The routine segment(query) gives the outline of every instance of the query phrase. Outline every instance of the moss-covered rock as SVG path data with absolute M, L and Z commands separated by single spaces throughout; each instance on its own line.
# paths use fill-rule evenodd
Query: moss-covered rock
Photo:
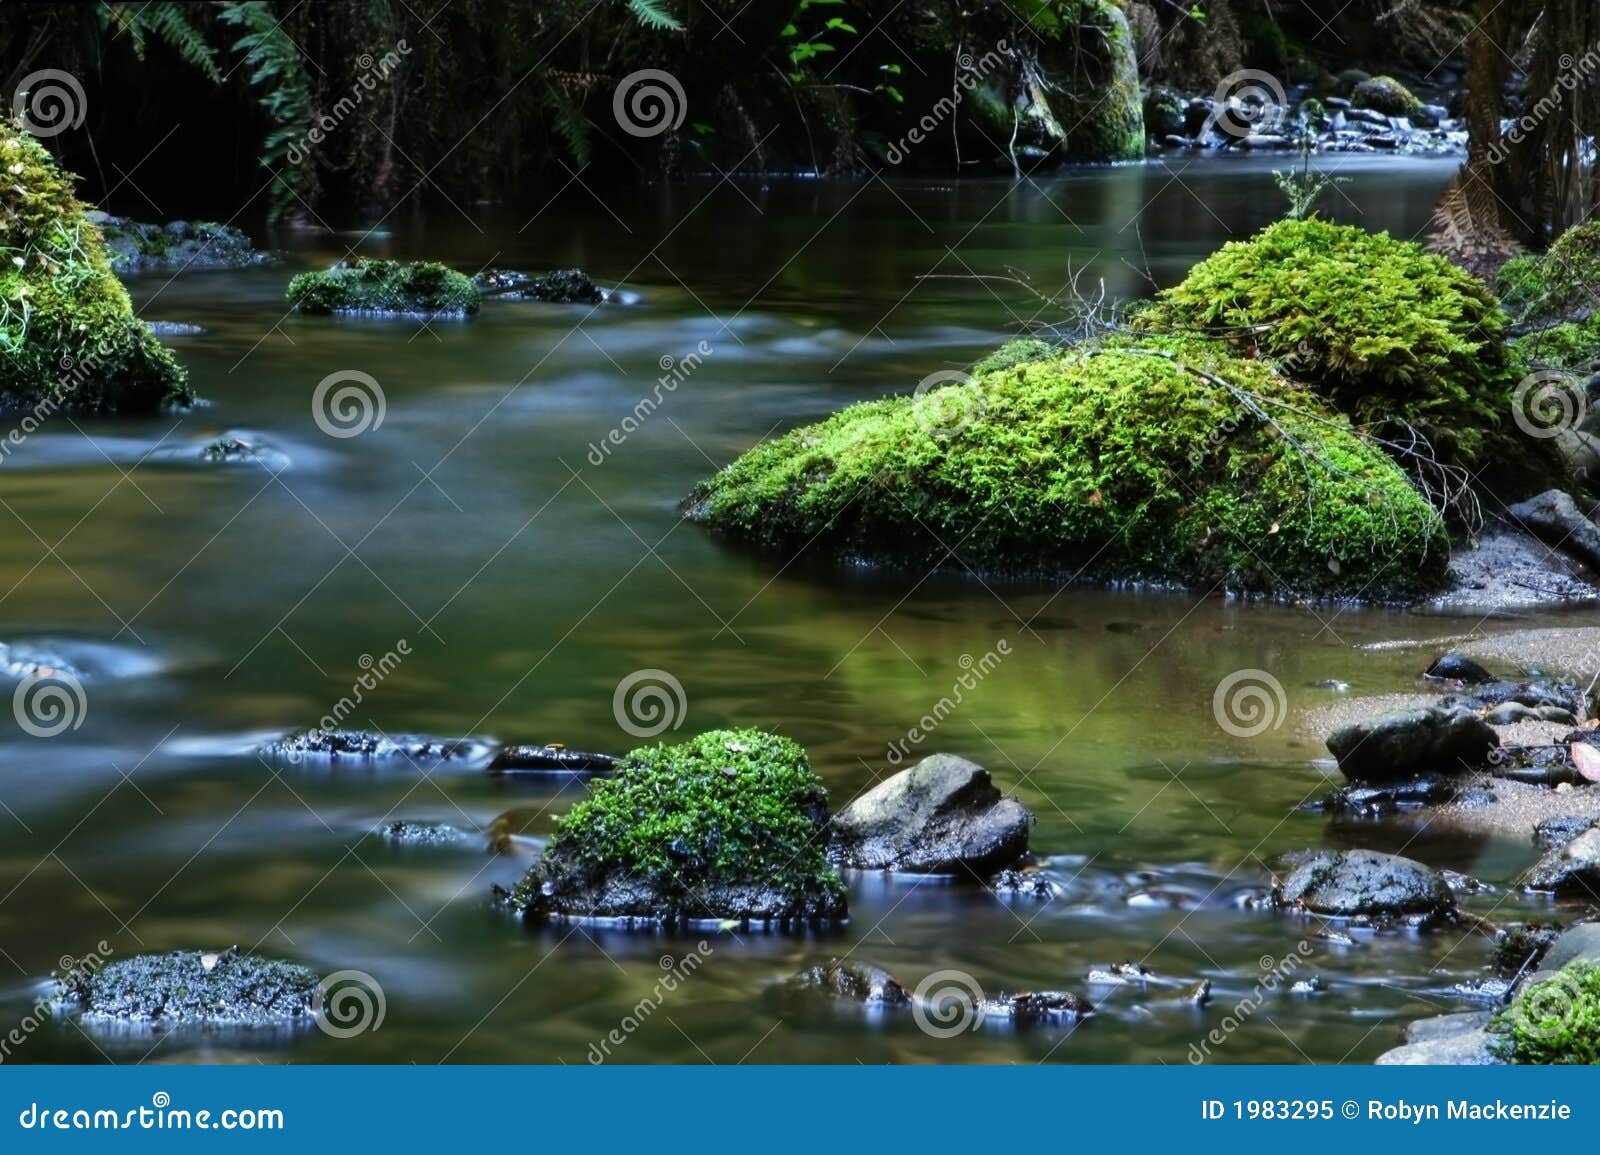
M 1026 337 L 1010 340 L 972 365 L 971 373 L 978 374 L 1013 368 L 1055 356 L 1061 352 L 1060 346 L 1041 338 Z
M 1512 389 L 1519 376 L 1506 349 L 1507 320 L 1490 290 L 1469 274 L 1412 243 L 1316 219 L 1278 222 L 1245 241 L 1229 243 L 1193 268 L 1181 283 L 1162 292 L 1152 307 L 1136 315 L 1135 324 L 1143 329 L 1201 331 L 1275 359 L 1360 425 L 1381 436 L 1405 440 L 1404 424 L 1423 431 L 1441 460 L 1473 467 L 1484 461 L 1530 462 L 1530 448 L 1508 431 Z
M 123 275 L 148 272 L 235 269 L 267 264 L 271 255 L 256 250 L 242 230 L 218 222 L 177 220 L 162 224 L 140 222 L 103 213 L 90 213 L 104 238 L 112 269 Z
M 1236 359 L 1211 343 L 1150 337 L 1135 349 L 1124 340 L 1076 347 L 1046 359 L 993 371 L 921 395 L 866 402 L 758 446 L 695 489 L 687 512 L 711 527 L 776 550 L 810 552 L 919 570 L 963 565 L 987 573 L 1112 581 L 1142 579 L 1280 593 L 1395 593 L 1438 583 L 1447 558 L 1443 522 L 1394 463 L 1306 390 L 1259 361 Z
M 320 976 L 301 965 L 243 955 L 232 949 L 220 952 L 180 951 L 118 959 L 91 973 L 72 972 L 57 981 L 61 997 L 77 1002 L 86 1016 L 157 1025 L 176 1023 L 266 1026 L 313 1021 Z
M 1516 1063 L 1548 1065 L 1600 1065 L 1600 966 L 1591 961 L 1576 961 L 1524 987 L 1506 1010 L 1497 1017 L 1490 1030 L 1496 1035 L 1495 1050 L 1500 1056 Z
M 709 731 L 679 745 L 640 748 L 627 756 L 614 777 L 592 782 L 590 795 L 561 819 L 543 855 L 505 900 L 528 919 L 613 918 L 669 925 L 692 919 L 727 919 L 781 925 L 839 921 L 847 914 L 844 887 L 825 858 L 826 794 L 801 748 L 786 738 L 754 729 Z
M 0 248 L 5 259 L 0 266 L 0 407 L 42 414 L 61 409 L 102 413 L 151 413 L 168 404 L 186 404 L 194 400 L 184 373 L 168 351 L 134 314 L 128 294 L 111 270 L 101 236 L 73 192 L 71 176 L 58 167 L 43 147 L 10 120 L 0 120 L 0 166 L 6 173 L 0 184 Z
M 1402 83 L 1390 76 L 1376 76 L 1357 82 L 1351 91 L 1351 100 L 1354 107 L 1370 109 L 1389 116 L 1408 116 L 1421 110 L 1423 102 Z
M 299 274 L 290 281 L 286 298 L 302 312 L 310 314 L 352 313 L 388 316 L 465 317 L 479 311 L 482 291 L 465 275 L 434 261 L 409 262 L 377 259 L 357 258 L 325 270 Z

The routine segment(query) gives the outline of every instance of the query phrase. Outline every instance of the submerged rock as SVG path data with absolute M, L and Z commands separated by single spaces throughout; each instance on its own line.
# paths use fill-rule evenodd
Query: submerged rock
M 265 1026 L 312 1020 L 320 977 L 308 968 L 291 963 L 240 955 L 232 949 L 223 952 L 177 951 L 116 960 L 63 988 L 62 996 L 78 1000 L 86 1017 L 99 1017 L 143 1023 L 200 1023 Z
M 1318 805 L 1321 810 L 1371 816 L 1391 814 L 1402 809 L 1412 808 L 1448 800 L 1457 794 L 1458 786 L 1445 776 L 1438 774 L 1422 774 L 1414 777 L 1378 784 L 1352 784 L 1332 790 Z
M 1494 676 L 1480 664 L 1467 656 L 1454 652 L 1444 654 L 1435 660 L 1424 673 L 1425 677 L 1440 680 L 1456 681 L 1468 684 L 1478 684 L 1495 681 Z
M 797 988 L 814 990 L 863 1004 L 895 1006 L 909 1005 L 912 998 L 910 991 L 887 971 L 870 963 L 834 958 L 824 963 L 808 967 L 794 976 L 791 981 Z
M 1018 1027 L 1075 1024 L 1093 1012 L 1093 1005 L 1077 994 L 1065 991 L 1044 991 L 1040 992 L 1025 992 L 981 1001 L 977 1007 L 983 1019 L 1008 1021 Z
M 1291 873 L 1278 885 L 1275 896 L 1279 906 L 1294 906 L 1316 914 L 1344 917 L 1440 916 L 1455 910 L 1455 896 L 1441 875 L 1422 864 L 1396 855 L 1366 850 L 1305 852 L 1285 859 Z
M 380 837 L 390 843 L 406 846 L 434 846 L 458 844 L 466 840 L 468 836 L 457 828 L 444 823 L 401 820 L 385 824 L 380 831 Z
M 525 773 L 607 773 L 615 771 L 621 760 L 613 755 L 572 750 L 560 745 L 512 745 L 500 748 L 488 768 L 488 773 L 496 775 L 515 775 Z
M 500 299 L 537 301 L 553 303 L 574 303 L 597 304 L 605 302 L 610 295 L 581 269 L 570 268 L 539 275 L 501 270 L 489 270 L 476 276 L 473 281 L 485 292 Z
M 589 796 L 572 807 L 538 861 L 512 891 L 499 893 L 503 902 L 528 920 L 617 919 L 628 923 L 673 925 L 706 918 L 786 927 L 843 921 L 847 912 L 845 889 L 823 854 L 827 796 L 801 748 L 786 738 L 756 730 L 725 730 L 705 733 L 678 745 L 640 748 L 627 755 L 617 775 L 592 782 Z
M 1017 861 L 1025 853 L 1033 816 L 1017 799 L 1003 798 L 984 767 L 953 755 L 935 754 L 896 774 L 855 800 L 831 819 L 828 855 L 834 861 L 849 867 L 935 874 L 968 873 L 982 878 Z
M 258 750 L 263 756 L 297 763 L 304 761 L 391 761 L 413 763 L 424 768 L 443 762 L 479 760 L 487 755 L 487 749 L 483 744 L 469 740 L 453 740 L 414 734 L 387 735 L 357 730 L 312 728 L 265 744 Z
M 1587 894 L 1592 897 L 1600 893 L 1600 828 L 1589 830 L 1556 849 L 1549 851 L 1531 870 L 1527 879 L 1529 889 L 1542 892 Z
M 1375 720 L 1354 723 L 1334 731 L 1325 741 L 1346 777 L 1354 781 L 1377 782 L 1400 780 L 1421 771 L 1460 773 L 1485 766 L 1500 742 L 1497 733 L 1483 720 L 1467 710 L 1430 707 L 1388 713 Z
M 300 273 L 290 281 L 286 297 L 302 314 L 362 314 L 378 316 L 422 318 L 463 318 L 478 312 L 483 294 L 470 278 L 438 262 L 426 261 L 408 263 L 358 257 L 323 271 Z

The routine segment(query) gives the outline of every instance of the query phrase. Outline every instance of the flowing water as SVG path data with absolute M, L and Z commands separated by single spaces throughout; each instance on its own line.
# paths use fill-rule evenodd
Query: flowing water
M 1051 295 L 1070 279 L 1136 296 L 1280 211 L 1265 164 L 1237 162 L 1099 169 L 1030 182 L 688 185 L 623 196 L 577 188 L 523 207 L 445 206 L 426 218 L 397 213 L 362 251 L 535 269 L 578 264 L 639 297 L 604 309 L 495 302 L 469 323 L 333 320 L 285 314 L 286 277 L 340 256 L 350 236 L 285 233 L 265 238 L 290 257 L 273 269 L 135 279 L 131 290 L 145 316 L 204 327 L 172 341 L 210 407 L 154 421 L 47 420 L 0 464 L 7 547 L 0 555 L 0 642 L 74 662 L 86 694 L 60 735 L 0 734 L 0 1018 L 22 1020 L 60 956 L 228 946 L 376 977 L 386 1000 L 382 1027 L 361 1034 L 87 1033 L 63 1017 L 36 1030 L 10 1061 L 589 1061 L 610 1031 L 617 1061 L 1186 1061 L 1216 1028 L 1215 1061 L 1370 1060 L 1410 1018 L 1465 1004 L 1450 986 L 1482 976 L 1487 945 L 1467 933 L 1369 935 L 1336 947 L 1304 923 L 1238 906 L 1275 854 L 1312 845 L 1379 845 L 1503 883 L 1531 858 L 1531 847 L 1331 819 L 1296 809 L 1334 780 L 1297 718 L 1341 678 L 1357 693 L 1393 689 L 1415 674 L 1417 654 L 1357 651 L 1362 642 L 1445 632 L 1451 624 L 1397 613 L 1232 603 L 1219 596 L 994 586 L 960 571 L 919 579 L 823 570 L 753 556 L 679 520 L 677 504 L 694 482 L 771 432 L 968 364 L 1040 310 L 1012 273 Z M 532 849 L 395 848 L 372 835 L 386 819 L 439 820 L 476 832 L 512 808 L 535 841 L 585 788 L 579 779 L 499 780 L 456 767 L 361 769 L 268 765 L 249 752 L 254 741 L 322 718 L 375 662 L 388 671 L 349 725 L 617 750 L 636 745 L 612 712 L 618 682 L 641 668 L 670 672 L 687 702 L 673 736 L 733 724 L 775 728 L 802 742 L 839 803 L 894 769 L 889 750 L 999 642 L 1007 652 L 913 755 L 945 749 L 983 762 L 1039 815 L 1033 842 L 1061 889 L 1048 903 L 917 880 L 850 877 L 852 922 L 832 936 L 528 929 L 490 908 L 489 889 L 526 869 Z M 1090 994 L 1102 1012 L 1075 1030 L 925 1032 L 911 1016 L 794 1002 L 776 984 L 808 962 L 848 952 L 915 984 L 941 970 L 961 971 L 986 992 L 1066 988 Z M 1332 215 L 1409 237 L 1421 229 L 1450 165 L 1388 160 L 1349 167 Z M 1236 669 L 1266 669 L 1286 688 L 1287 718 L 1253 739 L 1218 727 L 1212 690 Z M 349 439 L 327 436 L 313 420 L 312 390 L 343 369 L 372 375 L 386 398 L 382 424 Z M 1088 971 L 1131 958 L 1174 980 L 1213 979 L 1218 1002 L 1198 1012 L 1175 989 L 1089 986 Z M 288 457 L 287 470 L 189 465 L 181 459 L 226 430 L 245 431 Z M 671 357 L 685 378 L 620 444 L 604 445 L 661 377 Z M 1291 995 L 1264 970 L 1297 951 L 1326 990 Z M 654 1006 L 664 966 L 705 940 L 703 964 Z M 1223 1019 L 1241 998 L 1253 1006 L 1235 1031 Z M 1497 891 L 1475 904 L 1526 909 Z

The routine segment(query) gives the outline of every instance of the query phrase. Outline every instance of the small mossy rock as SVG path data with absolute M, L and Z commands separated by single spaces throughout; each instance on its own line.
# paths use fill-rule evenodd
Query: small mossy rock
M 79 999 L 85 1018 L 105 1018 L 148 1024 L 174 1023 L 267 1026 L 308 1022 L 313 1019 L 320 976 L 308 968 L 285 962 L 240 955 L 234 950 L 214 953 L 191 951 L 141 955 L 110 962 L 85 979 L 76 981 L 62 994 Z
M 1516 257 L 1502 266 L 1495 279 L 1495 286 L 1511 316 L 1521 321 L 1547 323 L 1554 321 L 1579 321 L 1591 319 L 1596 310 L 1594 286 L 1600 283 L 1600 220 L 1589 220 L 1562 233 L 1545 254 Z
M 1449 556 L 1444 521 L 1385 453 L 1358 437 L 1308 393 L 1258 361 L 1236 359 L 1209 343 L 1147 337 L 1135 349 L 1109 340 L 918 394 L 856 404 L 821 422 L 763 442 L 691 492 L 685 515 L 789 557 L 797 551 L 920 571 L 950 563 L 949 542 L 960 541 L 963 564 L 998 576 L 1065 577 L 1081 581 L 1150 581 L 1275 593 L 1398 595 L 1441 584 Z M 1273 421 L 1290 436 L 1241 412 L 1233 386 L 1283 401 L 1287 407 Z M 1311 447 L 1311 463 L 1293 445 Z
M 972 366 L 971 373 L 975 375 L 1014 368 L 1060 355 L 1061 347 L 1051 342 L 1037 338 L 1014 338 L 987 355 Z
M 1506 928 L 1498 932 L 1490 966 L 1498 976 L 1508 979 L 1517 979 L 1539 964 L 1562 934 L 1561 925 L 1533 923 Z
M 854 960 L 834 958 L 800 971 L 790 982 L 798 988 L 817 991 L 836 997 L 868 1005 L 901 1006 L 911 1003 L 911 995 L 907 988 L 886 970 L 873 964 Z
M 571 268 L 537 275 L 516 271 L 496 269 L 487 270 L 474 277 L 474 281 L 485 293 L 504 300 L 528 300 L 552 303 L 574 303 L 599 304 L 607 300 L 608 294 L 583 269 Z
M 0 354 L 0 410 L 30 412 L 36 421 L 58 410 L 97 413 L 147 414 L 195 400 L 185 374 L 165 347 L 134 314 L 128 293 L 112 271 L 101 234 L 73 193 L 72 177 L 60 168 L 41 144 L 10 119 L 0 116 L 0 167 L 6 171 L 0 186 L 0 219 L 7 255 L 0 272 Z
M 1600 569 L 1600 527 L 1581 512 L 1571 495 L 1561 490 L 1552 489 L 1509 507 L 1508 515 L 1541 540 L 1594 568 Z
M 1185 102 L 1173 90 L 1162 87 L 1153 87 L 1146 93 L 1143 103 L 1144 126 L 1147 136 L 1152 139 L 1164 139 L 1169 136 L 1185 136 Z
M 711 731 L 674 746 L 645 747 L 628 754 L 615 776 L 594 780 L 589 795 L 562 818 L 543 855 L 506 899 L 530 921 L 600 918 L 669 925 L 702 918 L 788 926 L 841 921 L 847 914 L 845 889 L 823 853 L 827 795 L 799 745 L 778 735 L 750 729 Z
M 102 231 L 112 268 L 121 275 L 165 271 L 174 272 L 245 268 L 270 263 L 271 255 L 257 251 L 242 231 L 229 225 L 207 221 L 173 221 L 164 225 L 134 221 L 104 213 L 90 213 Z
M 1355 107 L 1372 109 L 1388 116 L 1409 116 L 1422 110 L 1424 103 L 1403 84 L 1390 76 L 1375 76 L 1357 83 L 1351 91 L 1351 101 Z
M 1328 736 L 1326 743 L 1348 780 L 1366 782 L 1386 782 L 1407 779 L 1419 771 L 1461 773 L 1483 767 L 1499 744 L 1498 734 L 1481 718 L 1466 710 L 1427 707 L 1388 713 L 1374 720 L 1358 722 L 1340 728 Z
M 982 879 L 1024 856 L 1033 815 L 1020 801 L 1003 797 L 984 767 L 951 754 L 934 754 L 891 777 L 853 801 L 831 820 L 828 857 L 849 867 L 933 874 L 969 873 Z
M 1342 917 L 1440 916 L 1454 910 L 1456 899 L 1442 875 L 1418 862 L 1395 855 L 1367 850 L 1315 851 L 1289 857 L 1284 861 L 1292 870 L 1274 892 L 1278 905 L 1298 907 L 1315 914 Z
M 1530 890 L 1560 894 L 1600 895 L 1600 829 L 1590 829 L 1558 848 L 1550 851 L 1533 867 L 1528 876 L 1527 884 Z
M 1452 652 L 1439 656 L 1425 671 L 1424 676 L 1432 679 L 1461 682 L 1472 685 L 1491 682 L 1496 679 L 1481 664 L 1462 654 Z
M 357 257 L 326 270 L 302 273 L 291 279 L 286 297 L 301 313 L 316 314 L 346 313 L 390 316 L 462 318 L 478 312 L 483 294 L 470 278 L 435 261 L 405 262 Z

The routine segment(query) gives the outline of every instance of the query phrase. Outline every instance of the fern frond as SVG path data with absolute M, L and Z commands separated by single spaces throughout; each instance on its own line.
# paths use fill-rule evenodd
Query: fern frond
M 683 31 L 683 24 L 665 7 L 665 0 L 627 0 L 629 10 L 643 26 L 658 31 Z

